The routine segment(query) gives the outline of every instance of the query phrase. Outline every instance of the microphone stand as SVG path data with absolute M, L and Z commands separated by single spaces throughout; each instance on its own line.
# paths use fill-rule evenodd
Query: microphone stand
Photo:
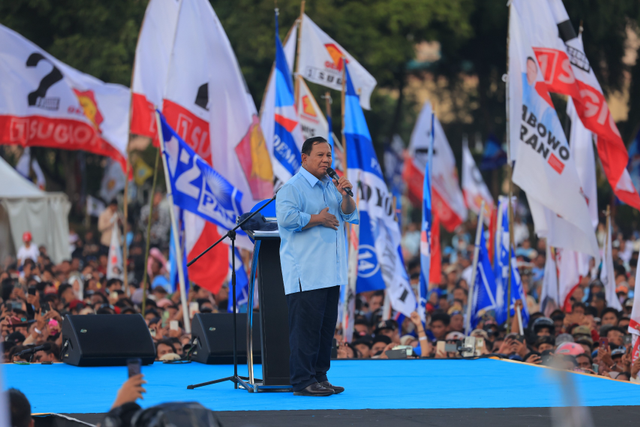
M 187 386 L 187 389 L 193 389 L 204 386 L 232 380 L 234 384 L 234 389 L 238 389 L 238 384 L 246 390 L 250 390 L 250 386 L 244 381 L 250 378 L 238 376 L 237 349 L 237 342 L 236 337 L 237 329 L 236 314 L 237 308 L 236 285 L 235 258 L 235 248 L 236 230 L 243 225 L 276 199 L 276 193 L 274 196 L 250 215 L 240 222 L 217 241 L 197 256 L 192 260 L 188 262 L 187 267 L 192 265 L 208 252 L 227 238 L 231 241 L 232 253 L 232 274 L 231 279 L 233 290 L 233 353 L 234 375 L 202 383 Z M 252 310 L 253 308 L 248 307 L 247 310 Z

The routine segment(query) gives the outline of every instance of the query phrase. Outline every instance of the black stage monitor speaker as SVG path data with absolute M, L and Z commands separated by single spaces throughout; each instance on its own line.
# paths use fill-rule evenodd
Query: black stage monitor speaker
M 192 353 L 191 360 L 206 364 L 233 364 L 233 313 L 197 313 L 192 322 L 192 338 L 195 342 L 195 348 Z M 237 330 L 237 348 L 238 364 L 247 364 L 247 314 L 236 314 Z M 253 333 L 253 352 L 255 365 L 261 363 L 261 345 L 259 316 L 254 316 Z
M 64 320 L 62 328 L 62 345 L 61 358 L 64 363 L 77 366 L 125 366 L 128 358 L 140 358 L 144 365 L 152 364 L 155 359 L 155 346 L 144 318 L 139 314 L 129 314 L 127 315 L 67 315 Z

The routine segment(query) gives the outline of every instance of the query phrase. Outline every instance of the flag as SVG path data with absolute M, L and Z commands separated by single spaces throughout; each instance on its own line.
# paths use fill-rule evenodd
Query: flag
M 586 256 L 577 252 L 561 248 L 555 248 L 556 256 L 556 264 L 558 271 L 558 290 L 559 288 L 558 302 L 562 305 L 559 307 L 566 312 L 570 312 L 572 307 L 571 298 L 574 292 L 580 284 L 582 277 L 588 273 L 589 265 L 589 258 L 586 259 L 586 268 L 585 270 L 584 259 Z
M 103 201 L 90 195 L 88 195 L 86 199 L 87 206 L 86 207 L 86 211 L 87 215 L 93 216 L 95 217 L 99 217 L 101 213 L 105 210 L 106 207 Z
M 399 251 L 401 236 L 398 224 L 395 220 L 395 211 L 391 196 L 384 181 L 380 166 L 372 144 L 371 138 L 357 94 L 350 78 L 350 64 L 345 68 L 346 80 L 344 129 L 345 144 L 349 163 L 348 177 L 358 186 L 359 195 L 358 207 L 360 215 L 358 265 L 358 275 L 357 292 L 386 288 L 394 310 L 399 311 L 408 316 L 416 309 L 416 299 L 409 282 L 401 255 Z
M 321 136 L 326 138 L 333 145 L 333 139 L 330 131 L 331 127 L 329 123 L 330 117 L 325 117 L 321 109 L 307 85 L 302 77 L 297 77 L 298 89 L 298 97 L 296 102 L 302 134 L 304 140 L 316 136 Z M 290 58 L 287 55 L 287 60 Z M 288 64 L 292 65 L 292 62 Z
M 609 219 L 606 224 L 608 228 L 606 241 L 603 249 L 604 249 L 602 264 L 600 275 L 600 279 L 604 286 L 606 301 L 607 299 L 607 306 L 615 308 L 617 310 L 622 311 L 622 307 L 616 292 L 616 281 L 615 272 L 612 254 L 612 228 Z
M 555 257 L 552 247 L 547 244 L 546 247 L 546 253 L 545 266 L 541 292 L 540 297 L 540 310 L 546 317 L 550 317 L 552 312 L 561 307 L 558 286 L 558 274 Z
M 301 151 L 303 140 L 295 104 L 294 90 L 289 66 L 278 33 L 278 20 L 276 12 L 276 31 L 275 35 L 276 55 L 274 74 L 275 94 L 273 150 L 273 171 L 277 182 L 276 187 L 281 185 L 298 172 L 301 165 Z
M 640 295 L 634 296 L 632 311 L 630 318 L 630 322 L 628 326 L 628 331 L 632 336 L 632 363 L 636 361 L 640 355 L 640 339 L 638 339 L 640 336 Z M 636 283 L 640 283 L 640 260 L 639 264 L 636 269 Z
M 273 195 L 273 174 L 269 152 L 260 129 L 254 103 L 247 89 L 233 50 L 218 18 L 207 0 L 194 0 L 181 3 L 167 75 L 167 82 L 164 94 L 163 109 L 167 122 L 198 155 L 243 194 L 242 211 L 248 211 L 258 202 Z M 228 273 L 228 250 L 225 244 L 218 246 L 189 268 L 189 279 L 200 286 L 207 284 L 212 289 L 218 290 Z M 184 213 L 187 258 L 192 259 L 221 236 L 216 226 L 189 212 Z M 253 247 L 248 237 L 239 235 L 236 243 L 240 247 Z
M 440 227 L 439 212 L 432 210 L 431 242 L 431 251 L 429 277 L 429 283 L 438 284 L 442 282 L 442 255 L 440 237 Z
M 402 175 L 404 164 L 404 143 L 399 135 L 395 134 L 389 144 L 385 144 L 384 153 L 385 178 L 392 192 L 392 193 L 400 195 L 404 193 L 405 185 Z
M 337 90 L 342 90 L 343 56 L 349 66 L 355 93 L 360 96 L 361 106 L 366 109 L 370 109 L 370 96 L 377 83 L 374 77 L 347 52 L 344 48 L 325 33 L 305 14 L 302 18 L 299 63 L 297 70 L 299 75 L 303 76 L 308 81 Z
M 348 281 L 347 285 L 342 287 L 341 292 L 342 312 L 341 321 L 344 340 L 347 342 L 351 342 L 353 338 L 355 315 L 355 305 L 357 284 L 359 269 L 359 262 L 358 258 L 359 248 L 359 224 L 349 224 L 347 231 L 349 234 L 348 245 L 349 243 L 348 260 Z M 356 193 L 356 204 L 359 205 L 359 195 Z
M 510 245 L 509 230 L 508 201 L 507 197 L 500 197 L 498 209 L 499 209 L 499 230 L 497 234 L 497 258 L 494 267 L 494 275 L 497 283 L 496 290 L 496 321 L 501 324 L 507 322 L 507 308 L 508 306 L 512 317 L 515 315 L 514 305 L 517 300 L 521 300 L 523 304 L 522 315 L 523 323 L 523 327 L 527 327 L 529 316 L 526 297 L 522 284 L 521 277 L 519 273 L 513 247 Z M 509 274 L 511 274 L 511 300 L 508 302 L 508 296 Z M 509 272 L 509 256 L 511 256 L 511 272 Z
M 236 296 L 237 313 L 246 311 L 239 308 L 245 305 L 245 309 L 249 309 L 246 306 L 248 302 L 249 282 L 248 276 L 243 263 L 239 250 L 236 247 L 235 252 L 236 289 L 237 287 Z M 233 313 L 233 297 L 234 287 L 230 276 L 228 281 L 229 285 L 229 296 L 227 310 L 229 313 Z M 231 255 L 232 257 L 231 248 L 229 248 L 229 269 L 232 270 Z
M 169 253 L 170 275 L 170 280 L 171 292 L 174 293 L 179 289 L 180 280 L 179 275 L 177 249 L 174 242 L 173 233 L 178 233 L 178 239 L 182 252 L 182 258 L 183 265 L 182 269 L 184 274 L 185 292 L 188 292 L 189 288 L 189 282 L 187 262 L 186 252 L 184 249 L 184 222 L 183 217 L 184 212 L 181 208 L 172 207 L 176 212 L 176 216 L 179 224 L 179 230 L 176 230 L 171 226 L 170 247 Z
M 482 157 L 480 167 L 481 170 L 491 170 L 498 169 L 507 163 L 507 153 L 503 150 L 501 145 L 494 134 L 490 134 L 485 144 Z
M 105 168 L 103 177 L 101 181 L 101 186 L 99 192 L 99 196 L 104 200 L 108 202 L 116 198 L 117 194 L 124 189 L 127 181 L 121 166 L 113 160 L 109 159 Z
M 599 251 L 586 200 L 582 190 L 573 155 L 566 139 L 542 76 L 534 59 L 534 54 L 521 18 L 513 2 L 510 11 L 509 32 L 510 36 L 509 51 L 509 106 L 511 145 L 511 156 L 515 163 L 512 181 L 526 192 L 538 235 L 547 237 L 549 245 L 583 252 L 599 258 Z M 550 224 L 545 216 L 554 215 L 554 222 Z M 549 210 L 546 214 L 542 206 Z M 562 224 L 556 228 L 553 224 Z
M 160 115 L 162 136 L 164 143 L 164 155 L 166 159 L 174 205 L 193 213 L 208 221 L 228 230 L 235 227 L 237 217 L 243 214 L 241 203 L 243 194 L 234 187 L 221 175 L 197 155 L 178 135 L 167 123 L 164 117 Z M 244 233 L 238 230 L 238 234 Z
M 123 262 L 122 245 L 120 239 L 120 234 L 118 222 L 115 221 L 112 229 L 111 238 L 108 255 L 108 262 L 106 274 L 108 280 L 114 278 L 122 280 L 124 276 L 123 273 Z
M 429 156 L 424 173 L 423 186 L 422 219 L 421 223 L 420 246 L 420 266 L 419 289 L 419 313 L 422 321 L 426 321 L 426 306 L 429 294 L 429 284 L 431 263 L 432 215 L 432 199 L 431 170 L 433 167 L 433 156 Z M 434 143 L 433 138 L 429 146 L 429 151 L 433 153 Z M 435 116 L 432 113 L 432 124 Z
M 550 0 L 538 2 L 516 0 L 512 4 L 520 17 L 520 29 L 529 39 L 538 64 L 543 73 L 543 79 L 549 91 L 570 96 L 573 100 L 576 111 L 585 127 L 596 135 L 598 153 L 606 176 L 616 196 L 624 202 L 640 210 L 640 198 L 626 168 L 628 161 L 628 153 L 609 109 L 603 92 L 585 53 L 581 36 L 577 35 L 561 0 Z
M 153 175 L 153 170 L 140 156 L 136 156 L 135 160 L 133 162 L 133 168 L 134 172 L 133 176 L 135 184 L 140 187 Z
M 490 310 L 496 310 L 498 306 L 496 299 L 497 292 L 495 276 L 492 270 L 491 264 L 484 234 L 484 230 L 480 234 L 479 249 L 478 260 L 475 279 L 471 301 L 471 315 L 469 321 L 470 329 L 465 332 L 469 334 L 478 324 L 481 319 L 482 314 Z M 483 227 L 481 223 L 478 227 Z
M 130 133 L 146 136 L 155 139 L 157 135 L 155 109 L 162 106 L 172 50 L 181 1 L 171 0 L 150 0 L 146 9 L 137 43 L 134 63 L 131 94 L 132 104 Z
M 124 169 L 128 136 L 128 120 L 130 101 L 129 90 L 124 86 L 106 83 L 66 65 L 20 35 L 0 24 L 0 80 L 2 84 L 0 95 L 0 144 L 28 146 L 39 146 L 72 150 L 82 150 L 109 157 L 119 162 Z
M 631 143 L 629 147 L 629 159 L 628 170 L 635 188 L 640 188 L 640 130 L 635 138 Z
M 485 204 L 484 221 L 488 226 L 490 222 L 492 212 L 495 207 L 492 195 L 487 187 L 468 147 L 468 143 L 465 136 L 463 143 L 462 152 L 462 189 L 466 205 L 470 210 L 479 215 L 483 200 Z
M 31 171 L 32 169 L 36 177 L 36 184 L 41 190 L 45 190 L 46 184 L 46 180 L 40 166 L 35 158 L 31 159 L 30 147 L 25 147 L 23 152 L 16 165 L 15 169 L 25 178 L 30 181 L 32 181 L 31 176 Z
M 460 188 L 455 159 L 445 134 L 439 122 L 436 117 L 434 124 L 435 137 L 434 144 L 432 178 L 432 197 L 433 209 L 439 211 L 441 223 L 448 231 L 452 231 L 460 224 L 467 219 L 467 210 L 462 192 Z M 424 179 L 423 174 L 427 163 L 428 149 L 431 132 L 431 121 L 432 107 L 427 101 L 422 109 L 412 133 L 408 153 L 409 159 L 405 160 L 403 175 L 408 187 L 408 194 L 415 205 L 419 205 L 422 198 L 422 184 Z

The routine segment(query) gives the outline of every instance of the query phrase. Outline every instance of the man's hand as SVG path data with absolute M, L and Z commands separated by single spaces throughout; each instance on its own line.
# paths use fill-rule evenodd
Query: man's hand
M 138 399 L 143 399 L 142 394 L 147 392 L 141 385 L 148 383 L 143 379 L 143 374 L 139 374 L 129 378 L 122 386 L 119 390 L 115 401 L 112 407 L 112 409 L 120 406 L 126 403 L 133 402 Z
M 632 377 L 637 378 L 640 371 L 640 358 L 639 358 L 634 362 L 633 362 L 631 366 L 630 371 Z
M 345 197 L 347 196 L 347 193 L 345 189 L 349 189 L 353 191 L 353 187 L 349 180 L 345 177 L 347 176 L 343 176 L 336 182 L 336 187 L 341 194 Z
M 418 326 L 422 326 L 422 322 L 419 314 L 415 311 L 414 311 L 410 314 L 410 318 L 414 325 Z
M 335 216 L 329 213 L 329 207 L 323 209 L 320 213 L 316 215 L 319 224 L 325 227 L 330 228 L 337 230 L 339 225 L 339 222 Z
M 542 362 L 542 361 L 539 355 L 531 353 L 524 361 L 525 363 L 536 364 L 540 365 Z
M 609 367 L 611 367 L 614 363 L 614 362 L 611 356 L 611 352 L 609 348 L 605 347 L 606 348 L 599 348 L 598 351 L 598 355 L 601 361 Z

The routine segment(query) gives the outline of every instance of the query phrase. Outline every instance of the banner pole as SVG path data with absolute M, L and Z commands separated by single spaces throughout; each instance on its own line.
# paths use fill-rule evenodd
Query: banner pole
M 149 215 L 146 233 L 146 243 L 145 258 L 143 278 L 142 283 L 143 289 L 142 312 L 143 318 L 146 313 L 146 308 L 147 290 L 150 284 L 147 284 L 148 276 L 148 267 L 147 269 L 150 247 L 150 232 L 152 219 L 153 207 L 153 200 L 157 182 L 158 166 L 160 154 L 160 149 L 158 149 L 156 155 L 152 185 L 149 200 Z
M 294 78 L 294 101 L 297 111 L 299 106 L 298 107 L 297 103 L 299 92 L 299 83 L 298 79 L 300 78 L 299 73 L 300 66 L 300 62 L 299 58 L 301 49 L 302 29 L 302 25 L 303 21 L 305 6 L 305 0 L 302 0 L 300 10 L 299 25 L 298 32 L 298 36 L 296 50 L 296 66 Z
M 191 327 L 187 303 L 186 286 L 184 276 L 183 256 L 179 238 L 179 231 L 176 220 L 175 213 L 172 190 L 166 156 L 164 154 L 165 148 L 162 132 L 161 122 L 159 113 L 155 111 L 160 148 L 165 179 L 165 183 L 167 188 L 167 195 L 170 205 L 170 215 L 171 225 L 174 231 L 172 235 L 176 253 L 179 284 L 180 288 L 180 295 L 183 314 L 183 318 L 186 334 L 191 334 Z M 235 288 L 233 291 L 235 296 Z
M 476 230 L 474 252 L 472 264 L 472 272 L 471 281 L 468 288 L 469 292 L 467 306 L 467 310 L 465 322 L 465 335 L 469 335 L 471 332 L 471 317 L 472 307 L 474 299 L 475 283 L 477 272 L 477 268 L 479 255 L 481 235 L 483 227 L 483 218 L 485 202 L 484 199 L 481 204 L 480 212 L 478 216 L 478 222 Z
M 507 301 L 506 307 L 507 311 L 507 326 L 506 324 L 507 333 L 510 333 L 511 315 L 510 307 L 511 305 L 512 267 L 512 260 L 511 251 L 513 247 L 513 213 L 512 209 L 513 187 L 513 164 L 511 156 L 510 137 L 510 115 L 509 111 L 510 105 L 509 80 L 509 54 L 510 36 L 508 32 L 507 39 L 506 84 L 506 136 L 508 164 L 509 166 L 508 172 L 509 176 L 508 187 L 508 215 L 509 237 L 508 260 L 508 278 Z M 512 5 L 510 1 L 508 5 L 510 13 Z

